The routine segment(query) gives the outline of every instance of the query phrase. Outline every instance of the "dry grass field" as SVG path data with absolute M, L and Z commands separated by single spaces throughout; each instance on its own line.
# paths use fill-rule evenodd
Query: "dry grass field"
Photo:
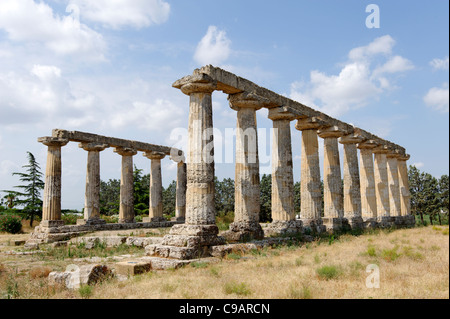
M 46 277 L 50 271 L 57 270 L 62 271 L 67 264 L 74 263 L 74 258 L 78 253 L 74 247 L 71 256 L 48 252 L 42 255 L 22 256 L 5 255 L 2 251 L 13 248 L 4 245 L 0 250 L 0 297 L 5 298 L 90 298 L 121 299 L 125 298 L 174 299 L 206 298 L 299 299 L 322 299 L 349 298 L 353 299 L 404 298 L 449 298 L 449 226 L 430 226 L 417 228 L 388 231 L 377 230 L 359 236 L 343 235 L 337 238 L 330 237 L 306 244 L 263 249 L 243 255 L 234 253 L 210 263 L 198 262 L 177 270 L 155 271 L 122 281 L 113 278 L 92 287 L 83 287 L 79 290 L 70 290 L 48 286 Z M 368 265 L 376 265 L 379 270 L 379 288 L 367 288 L 366 279 L 373 273 L 365 271 Z M 143 250 L 109 252 L 112 253 L 129 253 L 143 255 Z M 0 245 L 10 239 L 11 235 L 0 235 Z M 90 254 L 105 254 L 105 252 L 90 252 Z

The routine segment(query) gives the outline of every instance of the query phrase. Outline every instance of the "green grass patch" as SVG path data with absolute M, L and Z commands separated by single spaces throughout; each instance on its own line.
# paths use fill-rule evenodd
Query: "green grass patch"
M 341 272 L 341 271 L 337 266 L 331 265 L 329 266 L 324 266 L 320 268 L 316 269 L 316 272 L 319 277 L 319 278 L 327 280 L 335 279 L 340 276 Z
M 229 282 L 225 284 L 224 291 L 227 294 L 234 294 L 242 296 L 247 296 L 251 294 L 251 290 L 248 288 L 247 284 L 243 282 L 241 283 L 231 282 Z

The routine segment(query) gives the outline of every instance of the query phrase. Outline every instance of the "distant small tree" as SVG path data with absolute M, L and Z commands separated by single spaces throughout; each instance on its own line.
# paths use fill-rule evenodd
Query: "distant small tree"
M 27 152 L 28 156 L 28 164 L 21 167 L 26 169 L 26 173 L 19 172 L 15 172 L 12 174 L 20 177 L 20 181 L 24 183 L 23 185 L 15 186 L 23 191 L 14 191 L 6 190 L 4 191 L 9 194 L 5 196 L 8 208 L 12 209 L 16 206 L 23 206 L 22 212 L 30 221 L 30 226 L 32 226 L 35 216 L 42 216 L 42 207 L 41 192 L 44 188 L 44 183 L 42 179 L 43 175 L 40 166 L 31 152 Z
M 163 202 L 163 214 L 170 216 L 175 216 L 176 204 L 176 181 L 173 180 L 169 185 L 167 188 L 163 188 L 162 200 Z
M 271 174 L 265 174 L 261 177 L 260 186 L 260 222 L 268 222 L 272 221 L 271 208 L 271 202 L 272 182 L 272 178 Z

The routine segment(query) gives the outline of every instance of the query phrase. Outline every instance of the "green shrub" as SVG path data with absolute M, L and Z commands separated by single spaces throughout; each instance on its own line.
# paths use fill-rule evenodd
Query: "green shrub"
M 16 234 L 20 232 L 22 229 L 22 220 L 19 216 L 15 215 L 5 214 L 4 215 L 0 215 L 0 232 L 7 232 L 12 234 Z
M 83 218 L 79 216 L 74 214 L 62 214 L 61 219 L 62 220 L 63 220 L 65 225 L 76 225 L 77 221 L 77 219 L 79 219 Z
M 316 271 L 318 275 L 320 278 L 328 280 L 333 279 L 339 276 L 340 274 L 340 270 L 335 266 L 324 266 L 322 267 L 317 269 Z
M 78 291 L 82 299 L 88 299 L 92 296 L 93 292 L 93 287 L 88 285 L 82 285 L 79 289 Z
M 251 294 L 251 290 L 249 289 L 245 283 L 227 282 L 224 288 L 225 293 L 227 294 L 231 294 L 242 295 L 246 296 Z

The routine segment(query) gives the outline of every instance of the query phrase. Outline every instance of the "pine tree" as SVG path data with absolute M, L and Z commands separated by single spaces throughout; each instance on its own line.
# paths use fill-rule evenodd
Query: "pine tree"
M 18 172 L 14 172 L 13 175 L 19 176 L 21 182 L 26 183 L 23 185 L 15 186 L 15 188 L 19 188 L 23 192 L 15 191 L 4 191 L 8 193 L 7 197 L 9 201 L 8 207 L 12 208 L 17 205 L 24 207 L 22 211 L 30 221 L 30 226 L 32 226 L 35 216 L 42 216 L 42 207 L 41 192 L 44 188 L 44 183 L 42 180 L 43 175 L 40 166 L 31 152 L 27 152 L 28 156 L 28 164 L 21 167 L 26 169 L 26 173 Z

